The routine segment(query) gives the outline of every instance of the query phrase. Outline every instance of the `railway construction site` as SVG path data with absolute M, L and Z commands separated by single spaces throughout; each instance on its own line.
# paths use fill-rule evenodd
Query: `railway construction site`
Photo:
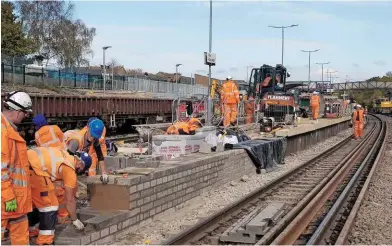
M 352 31 L 356 23 L 347 21 L 348 15 L 333 16 L 322 26 L 323 18 L 314 19 L 315 10 L 307 16 L 306 4 L 242 2 L 219 5 L 216 40 L 212 40 L 212 0 L 209 0 L 209 46 L 203 57 L 200 44 L 203 35 L 199 23 L 206 15 L 205 6 L 193 3 L 97 2 L 92 5 L 61 1 L 2 1 L 2 61 L 1 65 L 2 149 L 2 244 L 9 245 L 319 245 L 389 244 L 392 240 L 392 181 L 392 123 L 391 106 L 392 73 L 381 70 L 390 59 L 383 44 L 372 35 L 356 36 L 356 32 L 342 32 L 346 23 Z M 383 21 L 372 20 L 372 30 L 381 32 L 390 26 L 388 15 L 383 16 L 384 4 L 376 15 L 368 15 L 368 21 L 375 16 Z M 287 26 L 258 26 L 255 30 L 250 23 L 264 23 L 263 19 L 278 21 L 280 15 L 301 22 Z M 312 66 L 311 53 L 324 54 L 326 59 L 334 58 L 340 72 L 332 68 L 327 61 Z M 269 32 L 270 28 L 282 30 L 282 40 L 270 42 L 276 38 Z M 349 5 L 352 16 L 360 16 L 359 5 Z M 288 33 L 295 39 L 284 40 L 285 28 L 295 28 Z M 327 31 L 328 37 L 321 38 L 314 29 Z M 347 9 L 347 5 L 328 3 L 336 9 Z M 301 65 L 304 51 L 308 56 L 308 66 Z M 219 56 L 211 51 L 216 41 Z M 300 50 L 316 43 L 313 50 Z M 372 47 L 372 52 L 362 52 L 364 47 Z M 374 7 L 378 3 L 371 3 L 364 11 Z M 138 23 L 157 26 L 132 26 Z M 370 77 L 384 72 L 384 77 Z M 338 77 L 347 74 L 344 82 Z M 288 59 L 283 59 L 286 47 Z
M 204 127 L 197 130 L 195 135 L 164 135 L 164 129 L 172 123 L 148 124 L 146 129 L 155 129 L 155 133 L 141 146 L 135 143 L 141 138 L 138 133 L 108 136 L 117 144 L 117 151 L 105 157 L 105 166 L 110 173 L 108 184 L 102 184 L 98 177 L 79 177 L 78 206 L 78 217 L 87 225 L 83 232 L 76 232 L 71 225 L 56 225 L 56 244 L 78 244 L 165 244 L 169 245 L 200 244 L 351 244 L 374 242 L 368 229 L 383 225 L 383 231 L 376 234 L 378 243 L 389 242 L 388 226 L 384 223 L 382 210 L 389 206 L 383 196 L 389 186 L 385 183 L 389 176 L 388 161 L 391 144 L 391 117 L 375 114 L 368 116 L 364 138 L 353 140 L 352 130 L 349 126 L 350 116 L 344 116 L 333 119 L 321 118 L 316 121 L 302 118 L 296 125 L 286 125 L 270 133 L 261 133 L 257 123 L 238 125 L 239 133 L 249 136 L 249 142 L 262 148 L 249 149 L 245 142 L 219 147 L 213 153 L 205 139 L 211 133 L 216 134 L 217 127 Z M 53 100 L 58 104 L 58 95 L 51 99 L 36 98 L 37 105 L 33 112 L 52 107 L 51 102 L 39 104 L 45 100 Z M 53 110 L 52 117 L 66 117 L 69 111 Z M 59 108 L 70 109 L 64 104 Z M 81 111 L 77 111 L 81 115 L 89 115 Z M 251 154 L 252 150 L 260 153 Z

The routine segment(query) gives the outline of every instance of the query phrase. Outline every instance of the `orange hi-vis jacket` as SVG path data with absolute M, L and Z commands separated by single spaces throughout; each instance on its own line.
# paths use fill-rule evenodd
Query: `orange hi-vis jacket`
M 357 110 L 353 112 L 353 122 L 357 122 L 362 123 L 364 122 L 364 110 L 362 109 L 358 110 Z
M 312 95 L 310 99 L 310 106 L 315 107 L 315 106 L 319 106 L 320 104 L 320 97 L 317 95 Z
M 240 102 L 239 93 L 237 86 L 232 80 L 230 80 L 226 82 L 222 85 L 221 100 L 221 102 L 225 104 L 237 104 Z
M 52 181 L 56 181 L 61 179 L 61 166 L 66 165 L 70 167 L 75 171 L 74 161 L 74 157 L 69 154 L 66 150 L 61 150 L 57 148 L 49 147 L 36 147 L 38 148 L 29 149 L 27 152 L 30 165 L 38 176 L 49 177 Z
M 27 156 L 27 147 L 25 141 L 13 127 L 2 113 L 1 120 L 1 200 L 2 204 L 1 209 L 1 219 L 18 218 L 32 211 L 32 203 L 31 190 L 29 186 L 29 166 Z M 5 202 L 15 199 L 16 197 L 17 204 L 17 208 L 15 212 L 5 212 Z
M 176 122 L 167 129 L 166 133 L 169 135 L 177 135 L 179 134 L 179 130 L 181 130 L 186 133 L 189 134 L 189 126 L 187 122 Z
M 86 151 L 90 156 L 92 160 L 92 162 L 91 167 L 95 167 L 98 162 L 98 158 L 96 152 L 95 152 L 93 144 L 92 143 L 89 147 L 87 151 L 85 148 L 84 143 L 85 143 L 84 138 L 87 133 L 88 129 L 87 126 L 85 127 L 79 131 L 73 133 L 68 136 L 66 140 L 66 144 L 68 147 L 68 143 L 72 140 L 77 140 L 79 144 L 79 148 L 78 151 Z M 107 149 L 105 141 L 106 129 L 105 127 L 101 137 L 99 141 L 102 151 L 103 156 L 106 157 L 107 155 Z
M 57 125 L 48 125 L 41 127 L 35 134 L 35 143 L 36 141 L 38 147 L 52 147 L 65 148 L 65 141 L 64 134 L 61 130 Z

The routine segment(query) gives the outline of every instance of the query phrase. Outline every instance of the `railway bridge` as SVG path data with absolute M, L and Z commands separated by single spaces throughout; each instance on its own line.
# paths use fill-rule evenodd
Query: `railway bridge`
M 322 89 L 326 90 L 329 89 L 333 89 L 333 91 L 357 90 L 374 90 L 378 89 L 391 90 L 392 92 L 392 80 L 387 82 L 373 81 L 360 81 L 348 82 L 330 83 L 326 81 L 311 81 L 310 83 L 307 81 L 288 81 L 287 84 L 298 84 L 296 83 L 302 84 L 304 89 L 308 88 L 308 89 L 312 90 L 313 89 Z

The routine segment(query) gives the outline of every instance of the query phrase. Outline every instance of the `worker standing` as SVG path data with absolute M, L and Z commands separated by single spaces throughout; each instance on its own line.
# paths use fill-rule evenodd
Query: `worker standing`
M 361 138 L 363 137 L 364 121 L 364 111 L 361 105 L 357 104 L 353 113 L 352 118 L 354 129 L 354 139 L 356 139 L 357 140 L 360 136 Z
M 29 168 L 27 154 L 27 148 L 25 140 L 21 137 L 17 131 L 17 125 L 21 123 L 32 111 L 32 103 L 31 99 L 27 93 L 18 91 L 13 91 L 8 94 L 4 101 L 4 107 L 1 118 L 1 200 L 2 204 L 1 209 L 1 232 L 3 240 L 5 231 L 8 227 L 10 239 L 12 245 L 29 245 L 29 239 L 28 224 L 27 213 L 32 211 L 31 191 L 29 183 Z
M 318 94 L 318 92 L 314 91 L 310 99 L 310 104 L 312 112 L 312 119 L 317 121 L 319 116 L 320 104 L 320 98 Z
M 72 220 L 72 224 L 79 230 L 84 229 L 84 224 L 77 218 L 76 209 L 76 201 L 75 197 L 77 184 L 77 177 L 75 172 L 81 173 L 89 168 L 91 164 L 91 157 L 85 152 L 78 152 L 73 156 L 69 155 L 67 151 L 63 149 L 48 147 L 37 147 L 27 151 L 28 159 L 30 166 L 30 175 L 32 198 L 32 202 L 39 212 L 39 231 L 36 245 L 53 244 L 55 234 L 55 228 L 59 206 L 58 200 L 56 196 L 55 187 L 53 182 L 62 180 L 64 182 L 66 202 L 66 207 Z
M 33 118 L 33 122 L 35 126 L 36 130 L 35 135 L 35 141 L 38 147 L 53 147 L 65 149 L 65 142 L 64 144 L 65 139 L 64 134 L 60 128 L 56 125 L 48 125 L 47 121 L 44 115 L 42 114 L 38 114 Z
M 92 118 L 94 119 L 90 119 L 88 125 L 79 131 L 74 133 L 70 135 L 66 141 L 67 149 L 70 154 L 73 155 L 78 151 L 84 151 L 88 153 L 92 158 L 92 162 L 91 166 L 88 171 L 88 176 L 96 176 L 97 166 L 97 162 L 101 170 L 101 179 L 102 183 L 107 184 L 108 182 L 108 176 L 105 170 L 104 159 L 107 154 L 107 149 L 105 141 L 105 129 L 103 121 L 97 118 Z
M 221 101 L 223 105 L 224 109 L 224 128 L 229 127 L 230 124 L 235 126 L 235 122 L 237 115 L 237 106 L 240 101 L 238 89 L 231 76 L 226 77 L 226 81 L 222 86 Z

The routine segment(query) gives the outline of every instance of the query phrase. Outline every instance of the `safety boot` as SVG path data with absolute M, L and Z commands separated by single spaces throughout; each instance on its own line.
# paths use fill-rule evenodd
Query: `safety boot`
M 36 225 L 29 227 L 29 235 L 30 239 L 32 237 L 37 237 L 39 233 L 39 224 L 36 224 Z

